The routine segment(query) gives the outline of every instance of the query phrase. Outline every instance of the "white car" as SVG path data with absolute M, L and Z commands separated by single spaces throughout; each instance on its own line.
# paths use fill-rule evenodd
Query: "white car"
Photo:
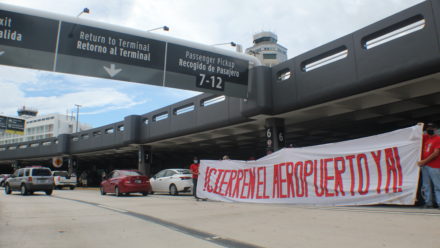
M 7 179 L 7 178 L 11 176 L 11 174 L 1 174 L 0 177 L 0 187 L 3 187 Z
M 171 195 L 178 195 L 179 192 L 191 192 L 193 186 L 192 181 L 192 174 L 190 170 L 186 169 L 166 169 L 159 172 L 150 179 L 151 188 L 153 193 L 165 192 Z
M 67 171 L 53 171 L 52 174 L 53 174 L 54 182 L 54 188 L 58 189 L 62 189 L 64 187 L 68 187 L 72 190 L 76 187 L 77 183 L 77 178 L 75 174 L 69 175 Z

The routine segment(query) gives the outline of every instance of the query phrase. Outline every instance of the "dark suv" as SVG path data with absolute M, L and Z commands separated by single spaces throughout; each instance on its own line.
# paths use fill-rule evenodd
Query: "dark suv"
M 44 191 L 48 195 L 52 194 L 54 182 L 51 170 L 45 167 L 30 167 L 28 168 L 22 168 L 15 171 L 13 175 L 8 178 L 5 184 L 5 193 L 9 194 L 13 191 L 20 191 L 22 195 L 31 194 L 36 191 Z

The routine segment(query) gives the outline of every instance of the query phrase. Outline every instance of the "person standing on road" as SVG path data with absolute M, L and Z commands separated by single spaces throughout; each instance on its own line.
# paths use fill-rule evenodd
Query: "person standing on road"
M 197 183 L 199 172 L 199 161 L 197 157 L 194 157 L 193 164 L 190 165 L 190 169 L 192 173 L 193 187 L 193 195 L 196 199 L 197 200 L 201 199 L 197 197 Z
M 87 187 L 87 180 L 88 182 L 87 178 L 88 176 L 87 171 L 83 171 L 80 176 L 81 180 L 81 184 L 83 187 Z
M 425 208 L 431 208 L 434 206 L 434 202 L 433 195 L 439 209 L 440 207 L 440 137 L 436 134 L 437 126 L 433 123 L 428 123 L 426 126 L 426 134 L 423 135 L 422 160 L 418 161 L 418 165 L 422 167 L 422 195 L 425 201 Z
M 105 180 L 106 180 L 106 173 L 104 169 L 101 174 L 101 182 Z

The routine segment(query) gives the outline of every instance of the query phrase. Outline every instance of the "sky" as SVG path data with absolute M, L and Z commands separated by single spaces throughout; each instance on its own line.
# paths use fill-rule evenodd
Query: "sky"
M 208 45 L 232 41 L 246 48 L 252 46 L 252 35 L 262 31 L 272 31 L 278 35 L 278 43 L 288 49 L 288 59 L 341 37 L 419 3 L 423 0 L 266 0 L 98 0 L 0 0 L 0 2 L 74 17 L 86 7 L 90 9 L 90 13 L 81 15 L 81 18 L 142 30 L 147 30 L 166 25 L 170 28 L 169 33 L 161 30 L 155 31 L 165 35 Z M 17 109 L 23 106 L 39 110 L 40 115 L 53 113 L 76 114 L 75 104 L 80 104 L 80 122 L 96 127 L 123 120 L 127 115 L 141 115 L 199 94 L 199 92 L 181 90 L 142 84 L 18 68 L 0 65 L 0 115 L 15 116 Z M 234 50 L 233 47 L 222 46 L 221 48 Z

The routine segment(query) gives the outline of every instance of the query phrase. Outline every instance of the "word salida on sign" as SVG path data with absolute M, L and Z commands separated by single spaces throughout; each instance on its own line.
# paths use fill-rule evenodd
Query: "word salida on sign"
M 205 174 L 204 191 L 230 198 L 243 199 L 295 198 L 320 197 L 339 197 L 361 195 L 366 195 L 373 191 L 378 194 L 402 192 L 402 186 L 403 178 L 398 147 L 394 147 L 365 153 L 313 160 L 290 162 L 285 162 L 268 166 L 255 167 L 243 169 L 222 169 L 206 167 Z M 374 181 L 376 188 L 370 187 Z

